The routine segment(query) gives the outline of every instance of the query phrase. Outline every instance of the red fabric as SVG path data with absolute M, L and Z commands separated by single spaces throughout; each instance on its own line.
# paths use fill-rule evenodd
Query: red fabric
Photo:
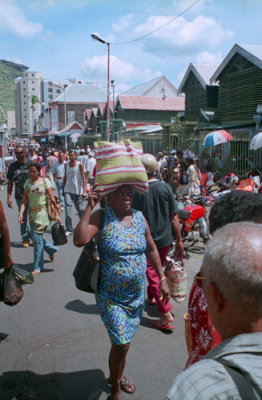
M 45 177 L 45 167 L 43 167 L 45 166 L 41 167 L 41 176 L 44 177 Z M 42 162 L 43 161 L 43 157 L 41 156 L 39 156 L 39 161 Z
M 95 178 L 96 174 L 97 167 L 97 163 L 94 168 L 92 176 Z
M 208 179 L 207 175 L 208 174 L 204 173 L 203 172 L 202 177 L 200 181 L 200 184 L 199 185 L 202 192 L 204 193 L 206 190 Z
M 250 178 L 248 179 L 242 180 L 240 181 L 238 186 L 236 190 L 238 191 L 242 191 L 253 192 L 254 190 L 254 180 Z
M 172 307 L 169 301 L 165 306 L 160 300 L 159 285 L 159 278 L 155 270 L 148 259 L 147 260 L 147 269 L 146 274 L 148 282 L 147 293 L 149 299 L 155 299 L 158 311 L 162 314 L 172 311 Z M 170 245 L 166 246 L 158 249 L 162 265 L 163 265 L 164 262 L 166 258 Z
M 216 346 L 221 343 L 221 337 L 212 324 L 209 314 L 207 304 L 202 290 L 197 286 L 195 281 L 194 281 L 191 288 L 189 296 L 188 309 L 189 326 L 187 332 L 190 337 L 190 342 L 191 348 L 188 348 L 189 356 L 186 364 L 186 368 L 198 361 L 202 359 L 210 350 Z

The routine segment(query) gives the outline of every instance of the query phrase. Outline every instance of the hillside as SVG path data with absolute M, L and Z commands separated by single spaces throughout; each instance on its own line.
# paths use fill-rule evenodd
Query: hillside
M 11 110 L 15 110 L 15 101 L 14 96 L 15 82 L 15 78 L 22 76 L 23 71 L 29 68 L 28 67 L 8 61 L 0 60 L 0 104 L 3 108 L 5 112 Z M 0 122 L 3 122 L 3 116 L 0 111 Z

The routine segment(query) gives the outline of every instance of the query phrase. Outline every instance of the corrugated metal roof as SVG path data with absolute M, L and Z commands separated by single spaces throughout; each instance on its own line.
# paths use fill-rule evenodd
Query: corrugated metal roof
M 118 101 L 123 109 L 137 109 L 144 110 L 167 111 L 185 111 L 185 99 L 182 97 L 172 98 L 168 98 L 164 99 L 160 97 L 135 96 L 134 96 L 118 96 Z
M 92 109 L 88 109 L 86 110 L 86 114 L 88 118 L 89 120 L 90 118 L 92 113 Z
M 65 97 L 63 93 L 56 98 L 53 102 L 64 102 L 66 99 L 66 103 L 104 103 L 106 100 L 106 94 L 95 84 L 87 83 L 89 84 L 73 84 L 68 86 L 65 90 Z
M 218 66 L 217 65 L 199 64 L 194 64 L 190 63 L 185 74 L 183 79 L 179 87 L 178 92 L 178 93 L 182 93 L 183 92 L 183 88 L 188 77 L 191 71 L 193 73 L 204 89 L 206 89 L 206 85 L 210 85 L 210 79 L 216 70 Z
M 100 110 L 101 114 L 103 114 L 106 104 L 106 102 L 102 102 L 104 103 L 98 103 L 98 107 Z
M 155 123 L 149 122 L 148 123 L 144 122 L 139 122 L 127 121 L 126 123 L 125 121 L 126 130 L 135 130 L 140 129 L 146 126 L 157 126 L 161 125 L 159 123 Z
M 211 82 L 213 82 L 219 80 L 219 76 L 226 66 L 237 52 L 239 54 L 255 65 L 259 68 L 262 69 L 262 46 L 258 45 L 241 45 L 235 44 L 223 61 L 217 69 L 211 78 Z
M 114 104 L 113 100 L 110 100 L 109 103 L 110 110 L 113 111 L 113 108 Z M 107 103 L 106 103 L 103 110 L 103 114 L 106 112 L 107 108 Z
M 99 108 L 96 107 L 92 108 L 91 116 L 93 113 L 95 117 L 96 116 L 97 116 L 98 109 Z
M 240 46 L 252 55 L 253 55 L 261 61 L 262 61 L 262 45 L 240 45 Z
M 163 75 L 162 75 L 149 81 L 135 87 L 127 91 L 122 93 L 121 95 L 136 96 L 142 96 L 150 89 L 160 80 L 165 76 Z
M 210 85 L 210 79 L 211 77 L 214 73 L 218 66 L 216 65 L 198 64 L 194 64 L 195 69 L 196 69 L 201 76 L 201 78 L 205 81 L 206 85 Z
M 83 131 L 84 133 L 84 129 L 80 123 L 76 121 L 72 121 L 66 125 L 66 129 L 63 129 L 55 133 L 57 134 L 55 135 L 62 136 L 66 131 L 68 136 L 69 133 L 68 132 L 71 131 Z

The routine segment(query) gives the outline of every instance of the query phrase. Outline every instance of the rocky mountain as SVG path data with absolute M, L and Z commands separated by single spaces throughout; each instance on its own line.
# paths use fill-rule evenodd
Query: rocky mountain
M 15 110 L 15 99 L 14 95 L 15 85 L 15 78 L 20 77 L 24 71 L 28 69 L 28 67 L 23 65 L 14 63 L 10 61 L 0 60 L 0 104 L 3 108 L 5 112 L 11 110 Z M 3 122 L 3 116 L 0 111 L 0 122 Z

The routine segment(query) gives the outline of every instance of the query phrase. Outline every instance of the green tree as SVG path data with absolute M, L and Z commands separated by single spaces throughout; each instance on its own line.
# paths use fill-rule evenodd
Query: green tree
M 34 112 L 35 110 L 35 106 L 37 103 L 41 104 L 41 102 L 38 97 L 39 96 L 33 95 L 29 96 L 29 97 L 31 101 L 31 105 L 32 103 L 31 107 Z

